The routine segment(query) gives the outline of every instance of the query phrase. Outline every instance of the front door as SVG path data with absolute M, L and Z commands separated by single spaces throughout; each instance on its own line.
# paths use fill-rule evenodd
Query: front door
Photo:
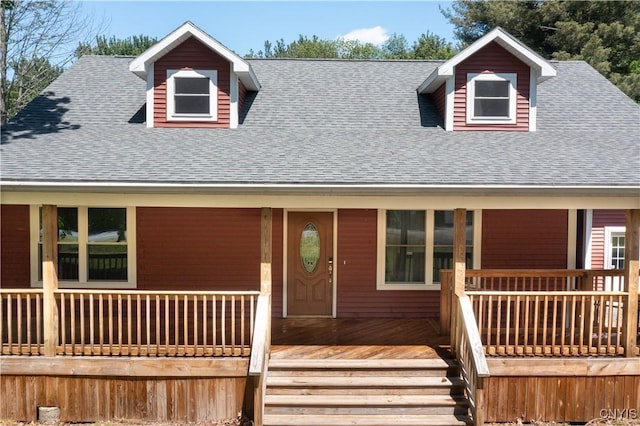
M 289 316 L 332 316 L 333 301 L 333 212 L 288 212 L 287 241 L 287 312 Z

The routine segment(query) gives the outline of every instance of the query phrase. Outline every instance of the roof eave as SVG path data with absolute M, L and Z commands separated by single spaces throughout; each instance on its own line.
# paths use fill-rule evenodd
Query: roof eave
M 147 80 L 148 74 L 149 66 L 157 60 L 172 50 L 190 37 L 194 37 L 209 48 L 214 51 L 232 64 L 233 70 L 238 76 L 246 88 L 251 91 L 258 91 L 261 87 L 259 82 L 249 63 L 222 44 L 201 30 L 192 23 L 188 21 L 134 59 L 129 66 L 130 71 L 142 79 Z
M 557 75 L 557 71 L 549 62 L 529 48 L 500 27 L 497 27 L 492 30 L 434 70 L 418 88 L 418 92 L 422 94 L 431 93 L 436 89 L 448 78 L 453 76 L 455 71 L 455 67 L 476 53 L 490 43 L 494 41 L 521 61 L 535 70 L 539 83 Z
M 343 195 L 405 195 L 409 194 L 424 195 L 434 194 L 439 195 L 497 195 L 514 196 L 531 195 L 564 196 L 568 195 L 626 197 L 640 195 L 640 185 L 551 185 L 449 184 L 336 184 L 242 183 L 161 183 L 119 182 L 62 182 L 30 181 L 1 181 L 0 185 L 5 192 L 29 192 L 116 193 L 126 194 L 133 193 L 197 193 L 210 194 L 214 193 L 257 194 L 293 194 L 316 195 L 330 194 Z M 640 197 L 638 203 L 640 208 Z

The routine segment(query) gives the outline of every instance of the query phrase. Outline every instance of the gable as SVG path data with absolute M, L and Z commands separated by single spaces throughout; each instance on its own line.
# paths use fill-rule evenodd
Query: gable
M 231 89 L 230 85 L 231 75 L 231 65 L 225 58 L 210 49 L 194 37 L 191 37 L 157 60 L 153 67 L 153 123 L 154 127 L 191 127 L 224 128 L 230 127 Z M 217 113 L 215 121 L 169 121 L 167 110 L 169 94 L 167 90 L 168 86 L 168 73 L 172 70 L 200 70 L 215 71 L 217 75 L 216 82 Z
M 455 70 L 453 127 L 454 131 L 473 130 L 527 131 L 529 131 L 530 67 L 511 54 L 496 42 L 491 42 L 476 53 L 456 66 Z M 486 124 L 468 123 L 468 114 L 469 102 L 467 102 L 467 91 L 469 87 L 469 75 L 476 74 L 515 74 L 516 78 L 515 92 L 516 90 L 515 123 L 511 124 Z

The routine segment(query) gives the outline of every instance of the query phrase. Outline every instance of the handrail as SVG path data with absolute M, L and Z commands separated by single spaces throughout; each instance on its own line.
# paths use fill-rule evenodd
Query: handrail
M 455 337 L 453 343 L 456 357 L 461 367 L 467 396 L 475 425 L 480 426 L 484 424 L 485 403 L 483 378 L 491 376 L 489 369 L 472 307 L 469 297 L 455 295 L 454 309 Z
M 251 354 L 249 364 L 249 376 L 257 376 L 263 373 L 268 351 L 268 332 L 269 314 L 268 310 L 269 300 L 269 295 L 260 295 L 257 303 L 253 337 L 253 341 L 251 347 Z
M 268 360 L 270 348 L 271 312 L 270 306 L 271 298 L 270 294 L 263 294 L 259 296 L 257 304 L 252 346 L 248 372 L 249 378 L 253 384 L 253 405 L 251 408 L 253 411 L 253 424 L 256 426 L 262 426 L 263 422 L 264 408 L 264 403 L 266 391 L 266 378 L 268 367 Z
M 163 290 L 145 290 L 125 289 L 107 290 L 73 289 L 63 288 L 54 290 L 54 293 L 59 294 L 110 295 L 160 295 L 177 296 L 199 296 L 203 295 L 210 296 L 222 295 L 229 296 L 237 295 L 242 296 L 259 296 L 261 292 L 248 290 L 246 291 L 185 291 Z

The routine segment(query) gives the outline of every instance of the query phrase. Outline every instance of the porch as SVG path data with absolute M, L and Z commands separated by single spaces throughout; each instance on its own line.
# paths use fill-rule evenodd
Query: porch
M 438 399 L 464 424 L 467 409 L 476 425 L 488 421 L 511 421 L 516 418 L 564 421 L 588 421 L 607 409 L 636 413 L 640 402 L 640 359 L 638 355 L 638 252 L 639 212 L 633 211 L 628 229 L 629 257 L 625 271 L 545 270 L 465 270 L 464 210 L 456 210 L 453 271 L 442 271 L 441 321 L 425 319 L 272 319 L 271 290 L 270 232 L 268 214 L 264 223 L 260 291 L 224 292 L 104 290 L 58 289 L 55 266 L 54 230 L 44 231 L 44 289 L 0 289 L 0 328 L 2 340 L 2 392 L 16 397 L 3 399 L 2 414 L 14 419 L 34 420 L 35 407 L 52 405 L 64 408 L 64 420 L 75 421 L 141 417 L 153 420 L 198 421 L 235 416 L 243 408 L 259 424 L 270 424 L 264 406 L 283 406 L 283 398 L 269 398 L 269 372 L 281 369 L 318 373 L 324 369 L 335 371 L 335 376 L 351 376 L 355 370 L 379 374 L 374 368 L 392 369 L 401 377 L 412 377 L 411 369 L 445 371 L 453 401 Z M 378 395 L 362 394 L 362 407 L 351 407 L 354 422 L 369 424 L 380 408 L 394 416 L 407 406 L 414 422 L 433 409 L 419 396 L 432 385 L 404 383 L 395 408 L 389 412 Z M 342 385 L 339 394 L 323 387 L 332 380 L 324 379 L 308 385 L 331 397 L 306 398 L 315 405 L 310 412 L 318 414 L 324 408 L 343 405 L 351 385 Z M 357 379 L 363 392 L 387 392 L 363 377 Z M 622 285 L 615 291 L 603 291 L 601 283 L 614 279 Z M 587 387 L 601 390 L 594 396 L 581 391 Z M 397 392 L 397 380 L 388 388 Z

